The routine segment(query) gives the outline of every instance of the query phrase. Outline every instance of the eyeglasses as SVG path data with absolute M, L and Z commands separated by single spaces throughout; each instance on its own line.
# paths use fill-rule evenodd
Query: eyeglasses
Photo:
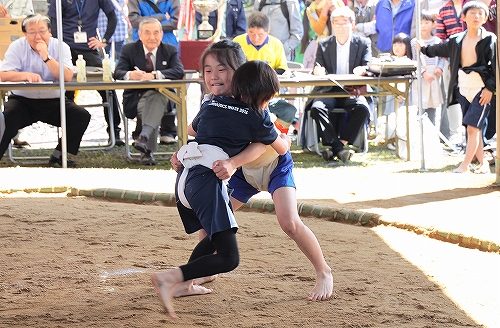
M 31 37 L 35 37 L 37 34 L 41 36 L 43 36 L 48 32 L 48 28 L 47 30 L 43 30 L 36 32 L 26 32 L 27 35 Z

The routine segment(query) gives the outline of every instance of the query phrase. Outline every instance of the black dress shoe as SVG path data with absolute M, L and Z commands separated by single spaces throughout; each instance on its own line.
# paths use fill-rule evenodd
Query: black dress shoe
M 51 167 L 52 166 L 55 164 L 57 164 L 62 167 L 62 156 L 58 158 L 52 155 L 51 155 L 48 163 Z M 76 167 L 76 163 L 74 161 L 67 159 L 67 167 L 70 168 L 74 168 Z
M 120 139 L 116 139 L 115 142 L 115 146 L 119 146 L 120 147 L 125 145 L 125 142 L 124 141 Z
M 24 148 L 25 146 L 29 146 L 31 145 L 27 142 L 22 140 L 16 139 L 12 140 L 14 141 L 13 144 L 15 148 Z
M 149 151 L 146 153 L 141 154 L 140 159 L 140 163 L 144 165 L 156 165 L 156 161 L 155 160 L 152 152 L 150 151 Z
M 352 150 L 347 149 L 343 149 L 337 153 L 337 158 L 343 162 L 345 164 L 349 161 L 351 157 L 354 153 L 354 151 Z
M 325 161 L 329 161 L 333 159 L 333 154 L 332 150 L 328 148 L 329 149 L 324 149 L 322 152 L 322 157 L 323 157 Z
M 134 148 L 145 154 L 148 153 L 149 149 L 147 148 L 148 140 L 147 138 L 143 136 L 139 136 L 137 140 L 133 143 Z

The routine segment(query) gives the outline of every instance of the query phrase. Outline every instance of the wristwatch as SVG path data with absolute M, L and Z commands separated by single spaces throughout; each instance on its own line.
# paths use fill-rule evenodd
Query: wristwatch
M 155 71 L 150 72 L 153 74 L 153 78 L 156 79 L 157 79 L 157 72 Z
M 44 63 L 46 63 L 53 58 L 49 55 L 48 54 L 47 59 L 44 60 Z
M 105 38 L 103 38 L 102 41 L 102 43 L 108 44 L 108 40 Z

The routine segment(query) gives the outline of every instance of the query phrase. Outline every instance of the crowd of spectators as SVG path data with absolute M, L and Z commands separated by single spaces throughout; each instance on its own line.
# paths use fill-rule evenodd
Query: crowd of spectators
M 208 15 L 209 23 L 220 30 L 218 37 L 238 40 L 249 59 L 265 59 L 280 75 L 288 69 L 287 62 L 299 62 L 312 69 L 318 65 L 317 55 L 325 52 L 325 40 L 336 34 L 331 15 L 338 9 L 345 7 L 352 9 L 354 19 L 349 24 L 350 33 L 349 42 L 358 36 L 369 43 L 370 58 L 392 52 L 394 37 L 406 34 L 411 40 L 417 37 L 416 22 L 422 16 L 417 11 L 416 0 L 259 0 L 250 1 L 232 0 L 225 2 Z M 180 54 L 180 43 L 186 34 L 179 31 L 186 28 L 186 19 L 182 17 L 183 0 L 159 0 L 148 1 L 128 0 L 98 0 L 98 7 L 83 0 L 77 0 L 71 4 L 67 1 L 62 4 L 63 17 L 62 21 L 64 42 L 69 45 L 74 65 L 78 55 L 82 55 L 89 66 L 101 66 L 102 54 L 113 52 L 114 63 L 119 63 L 122 46 L 127 43 L 139 40 L 138 30 L 140 22 L 149 18 L 158 19 L 162 28 L 162 43 L 175 46 Z M 442 74 L 433 75 L 433 86 L 442 90 L 442 104 L 434 103 L 428 107 L 431 119 L 445 137 L 458 144 L 463 142 L 460 133 L 462 113 L 457 103 L 449 103 L 447 92 L 450 81 L 448 57 L 438 64 Z M 421 0 L 420 9 L 432 23 L 432 42 L 445 42 L 452 36 L 466 29 L 461 12 L 463 6 L 469 0 Z M 176 143 L 175 107 L 167 103 L 159 129 L 159 143 Z M 26 17 L 34 13 L 32 0 L 18 1 L 0 0 L 0 17 Z M 269 25 L 263 39 L 254 44 L 248 31 L 256 26 L 247 26 L 247 20 L 253 12 L 259 12 L 269 19 Z M 113 127 L 106 110 L 107 132 L 115 134 L 117 146 L 121 145 L 119 108 L 117 104 L 112 110 Z M 496 0 L 480 0 L 489 8 L 484 28 L 488 31 L 496 33 Z M 485 148 L 489 145 L 489 140 L 495 136 L 495 110 L 490 110 L 483 131 Z M 56 17 L 56 0 L 50 0 L 47 6 L 47 15 L 51 21 L 49 33 L 57 38 Z M 136 129 L 131 135 L 137 143 L 143 124 L 139 115 Z M 271 47 L 280 53 L 273 53 L 273 63 L 262 56 Z M 414 48 L 412 60 L 421 60 Z M 196 13 L 196 27 L 201 21 L 201 15 Z M 106 102 L 106 91 L 100 91 L 102 98 Z M 295 114 L 292 119 L 288 119 L 287 125 L 294 124 Z M 113 90 L 113 104 L 119 103 Z M 426 57 L 426 64 L 431 66 L 432 60 Z M 67 97 L 73 101 L 73 94 L 68 92 Z M 494 109 L 495 103 L 494 97 L 490 104 Z M 14 146 L 20 142 L 14 136 Z M 345 73 L 353 73 L 351 66 Z M 337 127 L 345 133 L 345 127 Z M 429 72 L 419 72 L 423 76 Z M 296 108 L 297 113 L 304 109 Z M 0 128 L 4 123 L 1 117 Z

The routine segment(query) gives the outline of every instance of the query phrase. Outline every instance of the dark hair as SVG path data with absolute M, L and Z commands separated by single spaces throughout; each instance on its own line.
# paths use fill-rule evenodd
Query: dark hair
M 208 55 L 212 55 L 216 58 L 218 62 L 225 66 L 230 68 L 235 72 L 242 64 L 246 62 L 246 57 L 240 45 L 240 44 L 229 39 L 223 39 L 223 40 L 210 44 L 205 50 L 202 55 L 200 59 L 200 72 L 204 73 L 204 68 L 205 60 Z
M 251 14 L 248 19 L 248 24 L 247 22 L 248 29 L 251 28 L 261 28 L 265 31 L 268 32 L 270 28 L 270 21 L 267 15 L 263 14 L 262 12 L 256 11 Z
M 436 16 L 435 14 L 431 12 L 426 10 L 422 10 L 422 11 L 420 16 L 421 20 L 431 21 L 432 22 L 436 22 Z
M 21 27 L 22 32 L 26 33 L 26 26 L 35 23 L 42 21 L 46 22 L 48 29 L 52 28 L 51 27 L 51 23 L 49 17 L 37 13 L 35 14 L 31 14 L 25 17 L 22 22 Z
M 250 109 L 259 112 L 262 104 L 272 99 L 276 94 L 279 91 L 280 85 L 277 74 L 266 62 L 258 60 L 250 61 L 240 66 L 234 74 L 232 81 L 232 96 L 236 99 L 246 103 Z
M 485 14 L 487 18 L 489 14 L 489 10 L 485 3 L 484 3 L 481 1 L 470 1 L 466 3 L 463 6 L 461 15 L 465 16 L 467 12 L 471 9 L 482 9 L 485 13 Z
M 411 59 L 412 58 L 411 45 L 411 40 L 409 36 L 407 34 L 403 33 L 398 33 L 394 38 L 393 37 L 392 44 L 397 43 L 404 43 L 406 47 L 406 56 Z M 394 55 L 392 48 L 391 47 L 391 52 L 390 50 L 391 55 Z

